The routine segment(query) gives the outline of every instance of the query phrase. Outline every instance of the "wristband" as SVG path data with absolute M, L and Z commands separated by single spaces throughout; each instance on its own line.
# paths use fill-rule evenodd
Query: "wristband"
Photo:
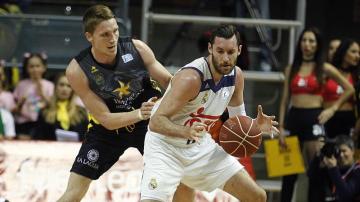
M 239 115 L 246 116 L 245 106 L 244 103 L 238 106 L 233 107 L 231 106 L 227 106 L 228 111 L 229 113 L 229 117 L 237 116 Z

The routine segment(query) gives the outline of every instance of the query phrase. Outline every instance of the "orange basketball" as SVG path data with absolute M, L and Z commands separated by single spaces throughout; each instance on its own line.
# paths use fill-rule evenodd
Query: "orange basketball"
M 220 132 L 219 138 L 220 144 L 226 152 L 236 157 L 245 157 L 250 156 L 257 151 L 260 145 L 262 140 L 262 136 L 261 132 L 256 125 L 256 121 L 248 116 L 235 116 L 228 119 L 222 126 Z

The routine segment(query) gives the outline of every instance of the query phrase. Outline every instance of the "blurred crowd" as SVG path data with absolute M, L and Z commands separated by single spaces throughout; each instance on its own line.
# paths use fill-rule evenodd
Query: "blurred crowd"
M 0 62 L 0 106 L 1 110 L 0 119 L 0 139 L 39 140 L 64 140 L 81 141 L 86 130 L 87 124 L 87 113 L 80 99 L 74 93 L 63 71 L 59 73 L 51 81 L 44 78 L 47 68 L 47 58 L 46 54 L 41 53 L 25 53 L 23 59 L 23 69 L 20 81 L 16 83 L 11 82 L 8 75 L 14 72 L 5 71 L 5 61 Z

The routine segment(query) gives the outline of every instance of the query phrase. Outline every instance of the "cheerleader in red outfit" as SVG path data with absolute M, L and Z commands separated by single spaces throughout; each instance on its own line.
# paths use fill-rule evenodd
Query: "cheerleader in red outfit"
M 335 53 L 333 58 L 332 63 L 349 82 L 353 85 L 358 81 L 357 74 L 359 64 L 360 54 L 360 49 L 359 45 L 355 40 L 346 39 L 342 40 L 340 45 L 337 49 Z M 352 97 L 342 104 L 331 118 L 325 124 L 325 128 L 326 136 L 330 138 L 334 138 L 339 135 L 350 135 L 350 133 L 355 124 L 355 111 L 354 113 L 355 105 L 354 98 Z M 329 77 L 324 85 L 323 97 L 324 101 L 324 108 L 330 108 L 340 97 L 344 91 L 341 85 Z
M 352 86 L 341 74 L 336 68 L 329 64 L 324 62 L 322 58 L 322 43 L 319 31 L 315 28 L 308 28 L 302 32 L 298 41 L 296 49 L 293 63 L 285 69 L 285 77 L 283 93 L 280 108 L 279 118 L 280 130 L 280 144 L 285 147 L 284 134 L 285 127 L 292 135 L 298 136 L 301 145 L 304 151 L 306 162 L 308 162 L 314 157 L 318 147 L 318 137 L 324 134 L 323 129 L 323 124 L 332 117 L 341 105 L 353 95 L 354 90 Z M 329 108 L 323 109 L 322 87 L 326 76 L 337 81 L 343 87 L 344 92 L 336 102 Z M 283 177 L 281 196 L 281 201 L 290 202 L 292 197 L 294 186 L 298 175 L 289 175 Z M 287 114 L 286 125 L 284 125 L 285 121 L 285 114 Z

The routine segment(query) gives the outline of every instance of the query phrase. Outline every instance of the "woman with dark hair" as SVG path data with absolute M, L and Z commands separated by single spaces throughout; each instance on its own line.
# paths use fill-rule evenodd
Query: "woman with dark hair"
M 301 145 L 304 152 L 305 163 L 309 162 L 314 156 L 318 148 L 318 137 L 324 135 L 323 124 L 332 117 L 338 109 L 354 92 L 352 85 L 346 80 L 336 68 L 329 64 L 325 63 L 322 55 L 323 51 L 323 46 L 320 32 L 315 28 L 306 28 L 300 35 L 295 52 L 294 60 L 292 64 L 285 69 L 285 79 L 279 114 L 280 144 L 284 147 L 286 147 L 284 132 L 285 128 L 293 135 L 298 136 Z M 340 97 L 330 108 L 323 109 L 322 87 L 326 77 L 331 78 L 338 82 L 344 89 L 344 93 Z M 281 201 L 290 202 L 293 194 L 294 185 L 298 175 L 289 175 L 283 177 L 281 196 Z M 287 113 L 286 125 L 284 125 L 286 111 Z
M 60 73 L 55 80 L 55 90 L 54 94 L 50 99 L 48 106 L 42 110 L 39 116 L 36 129 L 34 135 L 33 139 L 48 140 L 57 140 L 57 135 L 59 135 L 60 131 L 71 131 L 71 133 L 66 133 L 76 135 L 76 137 L 68 138 L 76 140 L 82 140 L 83 135 L 86 131 L 87 117 L 87 113 L 85 109 L 77 104 L 75 98 L 76 98 L 74 92 L 69 83 L 64 73 Z
M 334 54 L 339 46 L 341 42 L 341 40 L 337 38 L 334 38 L 330 40 L 327 54 L 327 62 L 331 63 L 331 62 L 333 58 Z
M 358 81 L 357 75 L 360 57 L 360 49 L 359 45 L 356 41 L 349 39 L 342 40 L 333 57 L 332 63 L 347 80 L 353 85 Z M 350 98 L 340 106 L 332 118 L 330 118 L 328 122 L 325 123 L 325 128 L 326 136 L 330 138 L 334 138 L 338 135 L 343 134 L 350 135 L 350 133 L 355 124 L 355 103 L 353 98 Z M 334 80 L 330 78 L 327 78 L 324 87 L 323 95 L 324 103 L 324 108 L 328 108 L 332 106 L 343 93 L 344 91 L 342 87 Z
M 23 68 L 23 77 L 17 86 L 14 91 L 14 95 L 17 105 L 15 110 L 16 128 L 18 139 L 31 139 L 31 135 L 36 125 L 36 123 L 40 110 L 47 106 L 50 98 L 53 95 L 54 87 L 53 83 L 43 78 L 44 74 L 46 71 L 46 56 L 42 54 L 36 54 L 27 53 L 24 55 Z

